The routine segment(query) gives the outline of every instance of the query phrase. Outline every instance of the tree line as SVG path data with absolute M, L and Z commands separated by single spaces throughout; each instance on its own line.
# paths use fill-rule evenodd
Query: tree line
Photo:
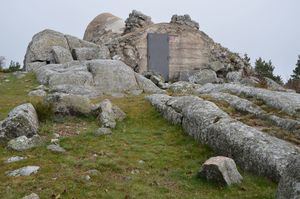
M 11 61 L 8 68 L 4 68 L 5 64 L 5 58 L 6 57 L 0 56 L 0 72 L 6 73 L 18 71 L 22 70 L 21 67 L 20 63 L 18 62 Z
M 282 85 L 284 84 L 282 79 L 280 75 L 275 75 L 274 72 L 275 67 L 272 62 L 271 60 L 267 61 L 263 60 L 260 56 L 260 58 L 256 59 L 255 63 L 254 70 L 257 76 L 263 79 L 265 77 L 269 78 Z M 300 92 L 300 54 L 299 56 L 294 69 L 293 72 L 288 81 L 285 85 L 288 88 L 296 90 L 298 92 Z M 247 54 L 245 54 L 244 59 L 246 61 L 250 64 L 250 59 Z

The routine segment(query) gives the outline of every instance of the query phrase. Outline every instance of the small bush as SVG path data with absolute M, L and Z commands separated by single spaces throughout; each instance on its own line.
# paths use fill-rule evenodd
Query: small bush
M 39 120 L 40 121 L 45 122 L 43 121 L 51 120 L 53 119 L 54 113 L 52 105 L 48 103 L 42 102 L 44 101 L 38 101 L 40 102 L 33 103 L 33 105 L 37 113 Z

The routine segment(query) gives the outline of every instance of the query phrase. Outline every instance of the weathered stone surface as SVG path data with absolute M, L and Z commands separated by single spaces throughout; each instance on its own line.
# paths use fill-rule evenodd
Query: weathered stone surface
M 74 95 L 80 95 L 85 96 L 91 98 L 95 98 L 101 96 L 102 96 L 103 93 L 95 88 L 95 87 L 90 86 L 86 85 L 86 86 L 79 85 L 65 84 L 60 84 L 62 85 L 58 85 L 52 86 L 51 90 L 50 88 L 50 93 L 62 93 Z
M 115 128 L 116 126 L 116 121 L 121 121 L 125 119 L 126 115 L 121 109 L 114 105 L 107 99 L 106 99 L 99 104 L 100 113 L 98 117 L 103 128 Z
M 209 96 L 216 100 L 220 101 L 224 101 L 228 103 L 238 111 L 250 113 L 257 116 L 260 115 L 267 113 L 261 109 L 261 108 L 250 101 L 245 99 L 239 98 L 241 97 L 236 96 L 226 93 L 217 92 L 215 93 L 210 93 Z
M 33 193 L 29 195 L 22 198 L 23 199 L 40 199 L 40 198 L 37 194 Z
M 216 72 L 220 71 L 225 69 L 225 65 L 219 61 L 213 61 L 215 62 L 211 62 L 210 65 L 210 69 L 211 69 Z
M 27 64 L 25 65 L 24 66 L 26 71 L 30 72 L 38 70 L 40 67 L 47 65 L 47 63 L 45 60 L 44 62 L 42 61 L 40 62 L 25 63 Z
M 165 91 L 156 86 L 152 81 L 137 73 L 135 73 L 135 77 L 138 84 L 141 89 L 146 93 L 165 93 Z
M 132 69 L 120 61 L 112 60 L 93 60 L 89 61 L 74 61 L 63 64 L 52 64 L 43 66 L 36 70 L 37 79 L 42 84 L 50 86 L 50 93 L 57 92 L 78 95 L 83 95 L 91 98 L 100 96 L 104 94 L 123 93 L 130 93 L 133 91 L 141 90 L 152 93 L 160 93 L 164 92 L 155 85 L 152 81 L 145 78 L 140 75 L 135 73 Z
M 235 161 L 242 169 L 254 172 L 259 175 L 264 175 L 278 182 L 286 167 L 289 163 L 289 159 L 295 155 L 299 154 L 299 148 L 287 142 L 268 135 L 233 119 L 227 114 L 218 108 L 214 103 L 206 101 L 194 96 L 174 97 L 156 94 L 157 95 L 152 95 L 147 98 L 162 114 L 167 119 L 173 123 L 182 124 L 184 130 L 191 136 L 202 143 L 206 144 L 212 148 L 216 153 L 228 157 L 232 157 Z
M 43 90 L 34 90 L 30 92 L 29 91 L 28 96 L 34 96 L 43 97 L 47 95 L 47 93 Z
M 16 162 L 27 159 L 26 157 L 14 156 L 9 158 L 4 162 L 7 163 L 11 163 Z
M 216 92 L 230 92 L 239 95 L 244 95 L 250 97 L 254 97 L 263 101 L 264 101 L 264 103 L 273 108 L 281 110 L 291 115 L 293 115 L 300 116 L 300 94 L 288 92 L 282 92 L 272 91 L 264 89 L 245 86 L 238 84 L 234 84 L 231 83 L 227 84 L 207 84 L 203 86 L 197 90 L 197 93 L 202 94 Z
M 68 49 L 67 49 L 60 46 L 53 46 L 52 48 L 52 52 L 54 59 L 55 63 L 57 64 L 61 64 L 73 61 L 73 58 L 71 53 L 68 47 Z
M 86 29 L 84 36 L 84 40 L 98 44 L 105 44 L 109 42 L 113 39 L 119 36 L 124 32 L 125 24 L 124 20 L 121 19 L 109 13 L 102 13 L 93 19 L 89 24 Z
M 189 77 L 189 81 L 192 83 L 199 84 L 214 83 L 218 83 L 219 81 L 218 77 L 217 79 L 217 74 L 213 70 L 207 69 L 203 69 L 193 75 Z
M 77 48 L 73 49 L 72 53 L 76 61 L 77 60 L 82 61 L 86 60 L 103 59 L 107 58 L 107 54 L 106 53 L 102 53 L 99 49 L 95 48 Z
M 282 86 L 273 80 L 269 78 L 265 77 L 264 79 L 266 83 L 268 89 L 276 91 L 289 92 L 294 92 L 296 91 L 286 89 Z
M 269 114 L 257 105 L 250 101 L 246 99 L 243 99 L 237 96 L 236 96 L 226 93 L 216 92 L 218 93 L 210 93 L 209 96 L 215 100 L 220 101 L 224 101 L 237 110 L 243 112 L 249 113 L 254 115 L 260 119 L 267 120 L 271 122 L 275 125 L 282 128 L 290 131 L 294 133 L 300 140 L 300 122 L 296 120 L 285 118 L 281 118 L 275 115 Z
M 65 149 L 60 146 L 56 144 L 50 144 L 52 145 L 48 145 L 47 148 L 49 150 L 55 153 L 64 153 L 67 151 Z
M 74 59 L 70 55 L 73 49 L 80 48 L 91 48 L 95 49 L 102 58 L 110 58 L 109 52 L 107 47 L 103 46 L 99 46 L 93 43 L 88 42 L 69 35 L 65 35 L 59 32 L 51 30 L 46 29 L 46 30 L 40 32 L 35 35 L 32 40 L 29 44 L 27 50 L 24 61 L 24 66 L 26 71 L 34 71 L 43 66 L 49 64 L 62 63 L 66 63 Z
M 40 136 L 36 135 L 32 136 L 34 137 L 28 138 L 25 136 L 21 136 L 16 138 L 9 141 L 7 145 L 8 148 L 17 151 L 23 151 L 40 146 L 42 144 L 42 140 Z
M 171 22 L 169 23 L 174 23 L 182 25 L 186 25 L 191 27 L 197 30 L 199 29 L 199 23 L 195 21 L 194 22 L 188 14 L 184 15 L 173 15 L 171 19 Z
M 92 106 L 90 101 L 88 97 L 79 95 L 75 95 L 60 93 L 52 93 L 54 94 L 49 94 L 45 99 L 46 102 L 50 104 L 53 108 L 53 109 L 56 114 L 69 115 L 87 115 L 91 113 L 91 110 Z
M 32 104 L 28 103 L 27 104 L 23 104 L 15 108 L 9 113 L 7 118 L 3 121 L 0 124 L 0 134 L 2 138 L 7 139 L 12 139 L 24 135 L 30 137 L 37 134 L 39 125 L 37 113 Z
M 174 93 L 177 94 L 193 94 L 195 91 L 200 85 L 195 84 L 188 82 L 182 81 L 178 81 L 180 82 L 176 82 L 170 85 L 169 90 Z
M 132 90 L 136 90 L 139 89 L 138 85 L 136 81 L 134 73 L 132 69 L 120 61 L 112 60 L 92 60 L 94 61 L 90 61 L 86 64 L 88 65 L 88 70 L 92 73 L 94 80 L 94 85 L 96 88 L 104 93 L 109 93 L 124 92 Z
M 276 196 L 276 199 L 296 199 L 300 198 L 300 156 L 295 156 L 291 162 L 287 167 L 279 183 Z
M 241 183 L 242 179 L 243 179 L 239 172 L 238 171 L 235 163 L 233 159 L 225 157 L 219 156 L 217 157 L 213 157 L 207 160 L 202 166 L 200 171 L 199 172 L 199 176 L 204 178 L 209 181 L 212 181 L 218 183 L 222 185 L 228 185 L 228 186 Z
M 36 174 L 40 168 L 39 166 L 25 166 L 27 167 L 23 167 L 19 169 L 13 171 L 7 172 L 6 173 L 7 176 L 15 177 L 22 176 L 29 176 L 33 174 Z
M 94 134 L 96 135 L 94 136 L 99 136 L 112 134 L 112 132 L 110 128 L 101 128 L 97 129 L 97 130 Z
M 125 28 L 124 33 L 126 34 L 132 32 L 134 32 L 136 30 L 150 25 L 154 23 L 151 21 L 151 17 L 147 16 L 140 12 L 135 10 L 133 10 L 129 15 L 125 22 Z
M 25 57 L 24 64 L 26 70 L 28 71 L 27 64 L 34 62 L 38 62 L 55 63 L 54 58 L 52 52 L 52 47 L 55 46 L 59 46 L 69 50 L 69 46 L 63 34 L 52 30 L 47 29 L 45 30 L 40 32 L 33 36 L 33 38 L 28 47 L 27 50 Z
M 103 45 L 97 45 L 93 43 L 85 41 L 73 36 L 69 35 L 65 35 L 66 38 L 68 42 L 70 49 L 71 53 L 72 52 L 76 49 L 82 49 L 80 48 L 87 49 L 92 49 L 95 51 L 92 51 L 93 53 L 89 52 L 89 54 L 96 54 L 92 56 L 104 59 L 110 59 L 110 55 L 109 51 L 107 47 Z M 73 58 L 74 58 L 76 59 L 77 58 L 73 56 Z M 85 57 L 81 57 L 82 59 Z M 91 57 L 86 57 L 89 58 Z M 92 55 L 88 55 L 90 56 Z
M 241 81 L 243 77 L 242 75 L 242 71 L 233 71 L 235 72 L 231 72 L 227 73 L 226 78 L 229 82 L 239 82 Z

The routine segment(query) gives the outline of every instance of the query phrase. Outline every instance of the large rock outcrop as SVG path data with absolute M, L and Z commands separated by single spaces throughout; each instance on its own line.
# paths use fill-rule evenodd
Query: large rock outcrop
M 1 122 L 0 123 L 0 139 L 7 140 L 8 140 L 19 137 L 20 136 L 24 136 L 31 137 L 37 134 L 39 125 L 38 118 L 36 111 L 33 106 L 34 105 L 27 103 L 29 104 L 23 104 L 15 108 L 9 113 L 7 118 Z
M 81 55 L 80 58 L 85 60 L 94 59 L 105 59 L 110 58 L 109 52 L 107 47 L 97 45 L 93 43 L 88 42 L 69 35 L 65 35 L 59 32 L 47 29 L 40 32 L 33 36 L 32 40 L 29 44 L 27 50 L 24 61 L 25 70 L 30 71 L 35 70 L 44 65 L 51 64 L 55 64 L 64 63 L 68 62 L 72 60 L 76 60 L 78 56 L 78 51 L 82 53 L 79 49 L 84 48 L 85 50 L 90 49 L 89 53 L 94 55 L 85 56 L 85 57 Z
M 121 61 L 111 60 L 92 60 L 90 61 L 75 61 L 64 64 L 52 64 L 43 66 L 36 70 L 37 79 L 42 84 L 50 86 L 50 92 L 54 92 L 78 95 L 84 95 L 90 97 L 96 97 L 104 94 L 123 93 L 130 93 L 133 91 L 141 90 L 147 93 L 162 93 L 163 91 L 157 87 L 154 83 L 149 80 L 146 84 L 141 84 L 140 79 L 146 79 L 141 75 L 136 73 L 128 66 Z
M 87 41 L 95 43 L 100 45 L 108 43 L 115 38 L 119 36 L 124 32 L 125 24 L 124 20 L 109 13 L 102 13 L 96 17 L 90 22 L 85 31 L 84 37 L 83 39 Z
M 238 165 L 243 169 L 251 171 L 257 174 L 266 176 L 278 182 L 286 169 L 286 167 L 289 163 L 291 158 L 300 153 L 299 148 L 287 142 L 268 135 L 254 128 L 237 121 L 233 119 L 227 114 L 217 107 L 214 103 L 206 101 L 196 96 L 173 97 L 158 94 L 147 97 L 147 98 L 156 109 L 167 119 L 173 123 L 178 124 L 182 124 L 184 130 L 198 141 L 209 146 L 219 155 L 233 158 Z

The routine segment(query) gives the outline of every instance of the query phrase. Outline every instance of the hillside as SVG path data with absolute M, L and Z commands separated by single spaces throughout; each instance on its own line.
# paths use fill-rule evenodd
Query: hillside
M 36 148 L 21 152 L 9 151 L 3 143 L 0 150 L 1 169 L 0 180 L 0 195 L 4 198 L 20 198 L 33 192 L 37 194 L 42 198 L 274 198 L 276 190 L 276 184 L 265 178 L 255 176 L 239 169 L 244 179 L 242 183 L 229 188 L 217 185 L 196 177 L 197 172 L 204 161 L 215 154 L 209 147 L 200 144 L 185 134 L 180 126 L 170 124 L 144 99 L 144 95 L 139 96 L 128 96 L 124 98 L 116 98 L 108 97 L 126 113 L 127 117 L 123 122 L 119 122 L 111 135 L 100 137 L 94 137 L 94 131 L 99 128 L 95 118 L 91 117 L 61 117 L 40 122 L 39 133 L 45 141 L 42 145 Z M 36 97 L 28 97 L 27 93 L 38 85 L 34 75 L 30 73 L 18 80 L 14 75 L 0 73 L 0 120 L 4 119 L 10 110 L 16 106 L 26 102 L 37 103 L 40 99 Z M 35 165 L 40 166 L 39 172 L 33 176 L 13 178 L 6 176 L 5 172 L 28 165 Z M 67 151 L 62 154 L 57 154 L 45 149 L 54 137 L 54 132 L 61 135 L 60 145 Z M 9 158 L 16 155 L 28 158 L 22 161 L 8 164 L 3 162 Z M 105 97 L 92 100 L 94 102 L 102 101 Z

